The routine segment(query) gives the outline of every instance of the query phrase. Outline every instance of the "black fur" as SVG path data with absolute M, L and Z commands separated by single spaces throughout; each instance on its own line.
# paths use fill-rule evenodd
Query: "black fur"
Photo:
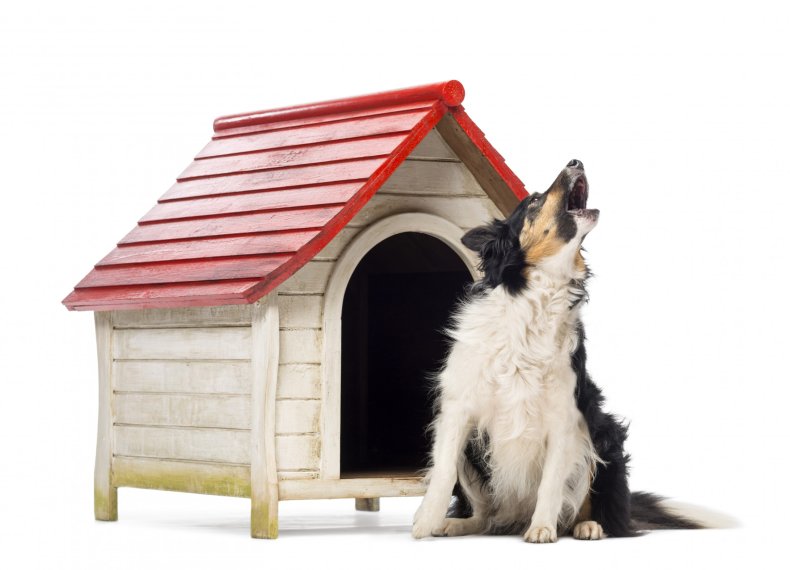
M 627 479 L 629 456 L 624 450 L 624 443 L 627 437 L 627 426 L 611 414 L 603 412 L 602 407 L 604 399 L 601 391 L 586 372 L 586 363 L 585 332 L 580 322 L 578 329 L 578 346 L 572 357 L 572 366 L 577 378 L 575 395 L 577 406 L 585 419 L 597 454 L 605 462 L 599 465 L 592 483 L 591 499 L 592 519 L 601 524 L 605 532 L 610 536 L 632 536 L 636 533 L 631 520 L 630 493 Z
M 650 493 L 642 492 L 635 492 L 631 494 L 631 514 L 635 525 L 641 530 L 664 529 L 699 529 L 703 527 L 697 523 L 671 513 L 661 507 L 660 503 L 663 499 L 663 497 Z
M 484 274 L 483 279 L 472 286 L 472 294 L 501 285 L 512 295 L 526 288 L 526 278 L 525 274 L 526 262 L 519 241 L 519 236 L 524 220 L 529 199 L 524 199 L 506 220 L 493 219 L 489 224 L 469 230 L 460 240 L 469 249 L 478 253 L 481 261 L 479 267 Z

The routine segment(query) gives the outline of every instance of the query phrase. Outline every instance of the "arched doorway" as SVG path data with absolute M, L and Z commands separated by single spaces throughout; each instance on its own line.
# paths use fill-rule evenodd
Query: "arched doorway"
M 387 237 L 369 250 L 355 268 L 348 282 L 343 299 L 341 335 L 341 386 L 340 477 L 391 475 L 413 476 L 426 465 L 430 442 L 426 428 L 432 417 L 429 376 L 439 369 L 449 347 L 442 331 L 457 301 L 472 278 L 466 262 L 442 240 L 424 233 L 404 232 Z

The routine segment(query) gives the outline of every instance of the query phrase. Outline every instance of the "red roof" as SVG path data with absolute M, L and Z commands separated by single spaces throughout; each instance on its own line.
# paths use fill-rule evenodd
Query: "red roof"
M 322 249 L 363 206 L 442 117 L 449 113 L 517 199 L 527 196 L 523 185 L 460 106 L 465 91 L 459 81 L 448 82 L 346 99 L 224 117 L 214 121 L 214 136 L 152 209 L 76 287 L 63 302 L 69 309 L 86 310 L 132 309 L 253 303 L 288 278 Z

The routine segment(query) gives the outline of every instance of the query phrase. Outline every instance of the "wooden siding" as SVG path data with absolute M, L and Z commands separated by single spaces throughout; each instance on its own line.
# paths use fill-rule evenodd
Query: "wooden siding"
M 113 402 L 112 437 L 114 443 L 113 484 L 248 496 L 252 414 L 251 403 L 251 306 L 220 306 L 112 312 L 112 350 Z M 284 313 L 293 320 L 283 322 L 283 364 L 279 366 L 280 376 L 275 407 L 275 444 L 279 478 L 315 478 L 319 464 L 317 435 L 320 417 L 318 353 L 316 333 L 301 326 L 315 324 L 320 317 L 320 305 L 313 302 L 292 307 Z M 306 338 L 315 345 L 311 364 L 299 364 L 296 354 L 311 354 L 300 349 Z

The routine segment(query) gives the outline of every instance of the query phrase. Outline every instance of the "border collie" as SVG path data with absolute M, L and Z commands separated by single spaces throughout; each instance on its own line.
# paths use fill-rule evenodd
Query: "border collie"
M 556 542 L 558 534 L 571 533 L 578 539 L 596 540 L 607 536 L 632 536 L 647 528 L 702 528 L 702 524 L 672 510 L 662 498 L 646 493 L 631 493 L 627 479 L 629 457 L 623 450 L 628 428 L 614 416 L 602 411 L 603 395 L 587 374 L 584 332 L 578 311 L 587 298 L 584 284 L 589 272 L 581 253 L 582 241 L 598 222 L 599 210 L 587 209 L 588 183 L 581 161 L 572 160 L 546 192 L 532 194 L 522 201 L 506 220 L 494 220 L 463 235 L 462 244 L 479 254 L 483 278 L 474 284 L 466 301 L 459 306 L 448 331 L 452 345 L 443 369 L 437 374 L 438 412 L 432 425 L 433 443 L 426 495 L 415 516 L 412 533 L 415 538 L 487 533 L 520 534 L 530 543 Z

